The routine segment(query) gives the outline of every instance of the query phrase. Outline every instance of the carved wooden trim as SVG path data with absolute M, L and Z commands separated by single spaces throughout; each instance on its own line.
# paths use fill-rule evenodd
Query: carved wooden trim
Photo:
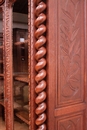
M 31 50 L 30 49 L 31 45 L 30 42 L 31 44 L 30 37 L 30 29 L 31 25 L 30 27 L 31 23 L 30 18 L 31 7 L 30 9 L 31 2 L 32 1 L 28 0 L 28 65 L 29 79 L 29 122 L 30 122 L 29 126 L 29 130 L 31 130 L 31 99 L 30 101 L 31 97 L 31 91 L 30 93 L 31 88 L 31 84 L 30 80 L 31 74 L 31 65 L 30 67 L 31 63 L 31 58 L 29 57 L 31 57 L 30 53 L 31 55 Z
M 35 9 L 34 5 L 34 1 L 32 0 L 28 0 L 28 34 L 29 32 L 28 37 L 28 41 L 29 39 L 28 46 L 28 50 L 29 48 L 28 52 L 29 52 L 28 56 L 29 62 L 28 61 L 29 71 L 29 83 L 30 89 L 29 87 L 30 93 L 30 102 L 29 107 L 30 105 L 29 110 L 30 108 L 30 113 L 29 117 L 30 121 L 29 130 L 36 130 L 35 120 L 35 116 L 36 116 L 34 112 L 35 110 L 35 101 L 34 103 L 35 97 L 35 91 L 34 87 L 36 83 L 35 82 L 35 68 L 34 70 L 35 64 L 35 57 L 34 59 L 35 49 L 34 45 L 35 41 L 34 43 L 35 38 L 34 33 L 34 7 Z
M 46 124 L 45 122 L 47 117 L 46 114 L 46 107 L 47 109 L 46 101 L 45 101 L 47 96 L 46 92 L 45 88 L 46 90 L 46 79 L 45 81 L 46 75 L 46 57 L 45 59 L 46 53 L 46 46 L 45 48 L 46 40 L 46 24 L 45 26 L 46 18 L 46 13 L 45 15 L 46 7 L 46 3 L 42 0 L 35 0 L 35 7 L 36 5 L 35 14 L 36 18 L 35 21 L 35 25 L 36 29 L 35 33 L 36 41 L 35 45 L 36 51 L 35 58 L 37 62 L 35 68 L 35 69 L 37 73 L 36 78 L 35 76 L 35 80 L 37 84 L 36 88 L 35 86 L 35 91 L 37 95 L 35 101 L 36 105 L 37 103 L 37 107 L 35 111 L 35 112 L 37 116 L 37 118 L 35 122 L 38 128 L 36 129 L 40 130 L 42 129 L 44 130 L 48 129 L 46 128 Z
M 4 96 L 5 112 L 5 116 L 6 126 L 6 130 L 13 130 L 13 94 L 12 87 L 13 83 L 12 68 L 12 8 L 10 4 L 9 6 L 9 0 L 6 0 L 3 7 L 3 32 L 4 48 L 4 74 L 5 74 L 4 78 L 5 82 L 4 89 Z

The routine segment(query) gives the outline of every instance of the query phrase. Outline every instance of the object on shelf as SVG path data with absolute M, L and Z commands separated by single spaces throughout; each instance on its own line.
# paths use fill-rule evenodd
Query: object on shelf
M 25 41 L 20 42 L 22 41 L 17 42 L 13 43 L 16 45 L 27 44 L 28 42 L 28 40 L 23 40 Z

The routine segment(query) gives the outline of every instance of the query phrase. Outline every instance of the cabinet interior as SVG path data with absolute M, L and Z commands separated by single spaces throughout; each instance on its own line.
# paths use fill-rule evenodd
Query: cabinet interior
M 14 112 L 14 128 L 15 130 L 19 130 L 20 128 L 21 130 L 25 128 L 27 130 L 29 129 L 29 124 L 31 123 L 29 122 L 29 73 L 28 73 L 28 68 L 29 66 L 28 65 L 30 64 L 28 63 L 28 21 L 23 20 L 25 18 L 25 16 L 29 15 L 27 13 L 28 13 L 27 10 L 28 9 L 28 1 L 25 2 L 26 3 L 27 7 L 26 7 L 26 10 L 24 10 L 24 12 L 22 10 L 24 9 L 19 10 L 17 6 L 18 5 L 18 2 L 20 2 L 21 3 L 21 1 L 17 1 L 17 2 L 15 2 L 13 7 L 13 29 L 12 29 L 12 40 L 13 40 L 13 43 L 12 43 L 12 61 L 9 61 L 12 62 L 12 77 L 13 77 L 13 81 L 12 81 L 13 86 L 12 86 L 12 93 L 13 93 L 13 112 Z M 4 126 L 2 126 L 2 130 L 4 130 L 5 127 L 5 105 L 4 102 L 5 102 L 5 98 L 4 98 L 5 80 L 4 80 L 4 77 L 5 77 L 5 67 L 4 64 L 6 61 L 5 60 L 5 52 L 4 52 L 3 31 L 0 31 L 0 120 L 1 120 L 1 123 L 2 125 L 4 124 Z M 21 21 L 21 19 L 24 21 Z M 19 16 L 21 16 L 21 18 Z M 24 16 L 24 18 L 22 18 Z M 19 19 L 17 20 L 17 18 Z M 2 124 L 2 122 L 4 123 Z M 16 127 L 18 125 L 18 127 Z

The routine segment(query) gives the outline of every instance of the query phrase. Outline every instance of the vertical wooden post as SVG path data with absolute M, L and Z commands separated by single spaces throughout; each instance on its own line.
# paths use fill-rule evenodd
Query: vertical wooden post
M 13 84 L 13 78 L 12 71 L 13 73 L 12 64 L 12 10 L 11 3 L 9 3 L 9 0 L 5 0 L 5 2 L 3 8 L 3 32 L 4 48 L 4 78 L 5 82 L 4 87 L 4 97 L 5 113 L 6 129 L 7 130 L 13 130 L 13 92 L 12 88 Z
M 29 130 L 36 130 L 35 120 L 36 116 L 34 112 L 35 110 L 36 105 L 35 102 L 35 87 L 34 89 L 35 83 L 35 67 L 34 69 L 35 65 L 35 60 L 34 56 L 35 52 L 34 41 L 35 43 L 34 30 L 34 11 L 35 9 L 34 4 L 34 0 L 28 0 L 28 33 L 29 31 L 28 40 L 29 38 L 28 46 L 29 50 L 28 53 L 29 51 L 28 55 L 29 63 L 28 61 L 29 65 L 28 63 L 29 69 L 29 84 L 30 90 L 29 88 L 30 92 L 30 105 L 29 103 L 30 108 L 29 106 L 30 112 L 30 117 L 29 115 L 30 123 Z
M 35 69 L 37 73 L 35 77 L 35 80 L 37 84 L 35 88 L 35 92 L 37 96 L 36 95 L 35 103 L 37 104 L 37 108 L 36 108 L 35 112 L 37 116 L 37 118 L 35 122 L 37 126 L 37 129 L 40 130 L 42 129 L 45 130 L 47 129 L 46 122 L 47 117 L 46 112 L 47 107 L 46 103 L 46 99 L 47 95 L 46 90 L 47 85 L 46 84 L 46 74 L 47 76 L 46 71 L 46 30 L 47 32 L 46 23 L 46 3 L 42 0 L 36 0 L 35 3 L 36 8 L 35 11 L 35 17 L 36 15 L 35 24 L 36 29 L 35 34 L 36 41 L 35 44 L 36 52 L 35 56 L 36 62 Z
M 32 106 L 31 103 L 31 91 L 30 93 L 31 89 L 31 79 L 30 81 L 31 73 L 31 54 L 30 56 L 31 52 L 31 48 L 30 50 L 31 46 L 31 38 L 30 40 L 31 33 L 30 35 L 31 29 L 31 2 L 32 1 L 28 0 L 28 65 L 29 79 L 29 119 L 30 125 L 29 126 L 29 130 L 31 130 L 32 126 L 31 125 L 31 109 L 32 111 L 31 106 Z

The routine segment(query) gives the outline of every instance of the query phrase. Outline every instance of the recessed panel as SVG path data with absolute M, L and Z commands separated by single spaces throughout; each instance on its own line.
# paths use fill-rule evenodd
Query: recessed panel
M 57 72 L 57 90 L 56 92 L 57 106 L 62 105 L 62 106 L 66 104 L 66 105 L 78 103 L 83 101 L 84 97 L 83 98 L 84 90 L 84 68 L 84 36 L 83 38 L 84 32 L 84 13 L 83 15 L 84 8 L 83 1 L 79 0 L 60 0 L 57 5 L 58 5 L 57 10 L 57 23 L 56 27 L 57 31 L 57 68 L 55 69 L 59 70 Z
M 76 115 L 71 115 L 68 117 L 62 117 L 62 119 L 57 119 L 56 122 L 57 123 L 56 126 L 56 130 L 84 130 L 83 117 L 83 113 L 80 113 Z

